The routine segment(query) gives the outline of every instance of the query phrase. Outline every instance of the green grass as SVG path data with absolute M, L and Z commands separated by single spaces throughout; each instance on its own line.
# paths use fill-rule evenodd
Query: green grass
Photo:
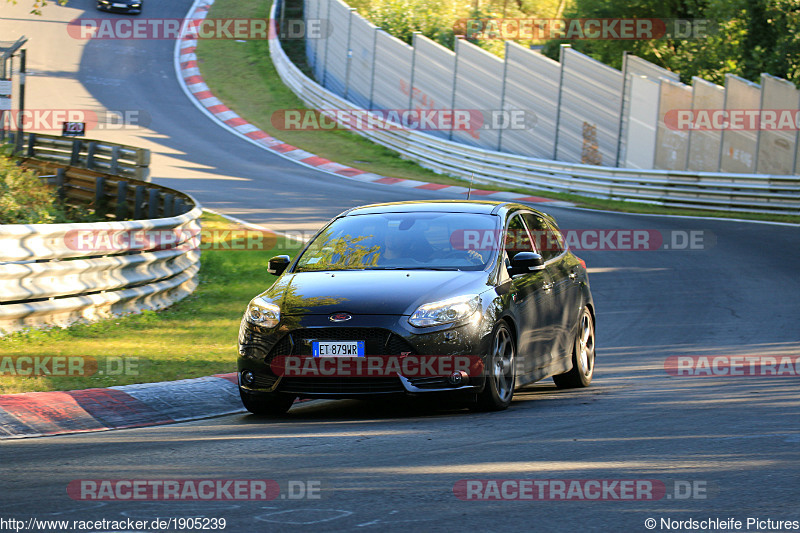
M 239 322 L 247 302 L 270 285 L 276 278 L 265 271 L 268 258 L 281 253 L 295 254 L 299 247 L 298 243 L 278 237 L 273 250 L 202 250 L 198 287 L 193 294 L 167 309 L 157 312 L 150 311 L 89 324 L 77 324 L 65 329 L 29 330 L 0 338 L 0 358 L 8 356 L 78 356 L 97 359 L 98 368 L 105 373 L 78 377 L 54 376 L 32 377 L 0 375 L 0 394 L 33 391 L 68 390 L 190 378 L 235 371 Z M 231 223 L 215 215 L 203 214 L 203 228 L 232 228 Z M 117 371 L 124 360 L 134 372 L 109 375 L 108 370 Z
M 199 68 L 206 82 L 214 94 L 240 115 L 266 132 L 288 143 L 339 163 L 385 176 L 462 186 L 468 185 L 465 180 L 435 173 L 401 157 L 395 152 L 373 143 L 354 133 L 343 131 L 286 131 L 275 128 L 271 122 L 272 113 L 277 110 L 306 108 L 301 101 L 282 83 L 270 59 L 267 41 L 253 40 L 241 43 L 230 40 L 199 40 L 197 51 Z M 480 187 L 570 201 L 584 207 L 624 212 L 706 216 L 792 222 L 800 222 L 800 216 L 720 212 L 711 210 L 680 209 L 621 201 L 591 198 L 577 195 L 523 188 L 515 188 L 480 185 Z M 267 18 L 271 3 L 258 0 L 217 0 L 208 16 L 212 18 L 235 18 L 240 17 Z M 284 44 L 284 48 L 292 61 L 308 74 L 304 56 L 304 44 L 300 41 L 291 41 Z M 298 16 L 287 11 L 287 17 Z

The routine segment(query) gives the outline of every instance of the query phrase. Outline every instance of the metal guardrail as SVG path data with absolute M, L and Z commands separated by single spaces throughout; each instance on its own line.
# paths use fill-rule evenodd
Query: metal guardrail
M 95 140 L 76 138 L 70 138 L 29 132 L 23 134 L 22 156 L 61 163 L 68 166 L 83 168 L 144 181 L 149 181 L 150 150 Z M 8 142 L 13 145 L 16 141 L 17 132 L 9 132 Z
M 399 124 L 397 128 L 352 130 L 363 136 L 437 172 L 468 179 L 474 175 L 475 181 L 547 191 L 574 193 L 586 196 L 686 208 L 763 213 L 800 214 L 800 175 L 734 174 L 630 169 L 567 163 L 515 155 L 482 149 L 442 139 L 413 130 L 401 130 Z M 271 58 L 281 79 L 308 107 L 321 110 L 342 109 L 365 112 L 361 108 L 327 90 L 301 72 L 288 58 L 283 50 L 275 29 L 269 43 Z M 274 2 L 270 16 L 274 24 L 279 2 Z
M 127 177 L 67 166 L 55 162 L 26 159 L 21 164 L 37 171 L 55 185 L 68 204 L 91 205 L 110 220 L 106 222 L 62 224 L 18 224 L 0 225 L 0 334 L 42 325 L 67 325 L 81 319 L 90 320 L 166 307 L 190 294 L 196 286 L 200 255 L 199 244 L 201 206 L 190 196 L 175 190 Z M 137 219 L 142 215 L 150 218 L 141 220 L 111 220 L 132 215 Z

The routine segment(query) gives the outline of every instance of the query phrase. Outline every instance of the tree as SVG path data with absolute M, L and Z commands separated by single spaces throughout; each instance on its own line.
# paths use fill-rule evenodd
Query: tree
M 557 59 L 560 43 L 568 42 L 577 50 L 616 68 L 621 68 L 622 52 L 626 51 L 680 74 L 682 81 L 688 83 L 694 75 L 723 85 L 725 74 L 730 73 L 758 82 L 762 72 L 789 79 L 800 86 L 800 4 L 795 0 L 577 0 L 565 14 L 566 18 L 649 18 L 672 19 L 703 19 L 710 22 L 708 34 L 693 39 L 607 40 L 549 41 L 545 48 L 546 55 Z
M 41 9 L 48 4 L 47 0 L 33 0 L 33 4 L 32 9 L 30 13 L 40 16 L 42 15 Z M 57 5 L 66 5 L 68 0 L 56 0 Z M 8 3 L 17 4 L 17 0 L 6 0 Z

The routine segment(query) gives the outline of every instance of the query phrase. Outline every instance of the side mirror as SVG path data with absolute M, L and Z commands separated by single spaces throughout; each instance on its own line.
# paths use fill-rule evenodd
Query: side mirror
M 513 275 L 523 274 L 544 269 L 544 262 L 541 255 L 533 252 L 518 252 L 511 260 L 510 274 Z
M 290 256 L 286 255 L 281 255 L 272 258 L 269 260 L 267 269 L 268 273 L 278 276 L 282 274 L 291 262 Z

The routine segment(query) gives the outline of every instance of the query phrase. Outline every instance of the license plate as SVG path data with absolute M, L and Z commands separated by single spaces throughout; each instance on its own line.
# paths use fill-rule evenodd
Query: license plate
M 113 7 L 118 8 L 126 8 L 128 7 L 127 4 L 121 3 L 112 3 Z
M 313 357 L 365 357 L 365 341 L 312 341 Z

